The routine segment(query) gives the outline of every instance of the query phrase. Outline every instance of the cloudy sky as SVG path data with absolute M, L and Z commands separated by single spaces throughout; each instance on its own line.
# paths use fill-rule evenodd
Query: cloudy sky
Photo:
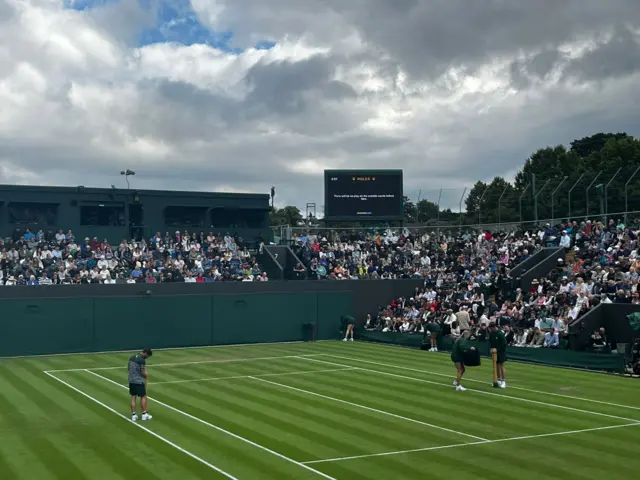
M 640 2 L 629 0 L 0 0 L 0 183 L 106 186 L 125 186 L 119 170 L 130 168 L 138 172 L 131 185 L 140 188 L 266 192 L 275 184 L 278 204 L 322 204 L 324 168 L 403 168 L 407 195 L 437 200 L 438 188 L 446 188 L 444 202 L 456 206 L 464 186 L 499 175 L 512 176 L 534 149 L 602 131 L 640 132 Z

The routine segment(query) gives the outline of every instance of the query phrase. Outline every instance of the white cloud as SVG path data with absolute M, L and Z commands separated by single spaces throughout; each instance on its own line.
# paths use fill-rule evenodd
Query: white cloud
M 561 7 L 549 0 L 511 0 L 508 13 L 498 2 L 450 0 L 434 2 L 306 0 L 192 0 L 199 19 L 218 31 L 234 30 L 233 46 L 244 49 L 238 54 L 201 44 L 162 43 L 138 47 L 134 41 L 142 27 L 153 24 L 156 13 L 145 11 L 129 0 L 89 11 L 64 10 L 60 0 L 0 0 L 0 172 L 4 182 L 101 186 L 117 183 L 121 168 L 136 169 L 136 187 L 266 192 L 276 184 L 279 204 L 322 203 L 323 168 L 404 168 L 407 192 L 429 197 L 441 187 L 455 189 L 502 174 L 511 177 L 534 148 L 620 127 L 633 134 L 638 132 L 640 25 L 640 11 L 632 0 L 585 0 L 564 1 Z M 277 43 L 268 51 L 251 47 L 266 39 Z

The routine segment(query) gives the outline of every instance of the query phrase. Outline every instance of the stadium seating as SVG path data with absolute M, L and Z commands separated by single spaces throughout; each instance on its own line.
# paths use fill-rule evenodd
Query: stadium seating
M 612 221 L 605 225 L 599 222 L 584 221 L 552 226 L 548 224 L 534 231 L 493 234 L 486 232 L 474 232 L 439 235 L 418 230 L 388 231 L 382 233 L 353 234 L 325 233 L 296 238 L 296 252 L 306 263 L 317 279 L 390 278 L 424 277 L 424 287 L 408 298 L 398 298 L 367 319 L 366 329 L 424 335 L 433 323 L 440 334 L 454 337 L 468 325 L 477 339 L 486 336 L 486 325 L 494 321 L 505 325 L 510 345 L 534 348 L 558 348 L 566 346 L 567 325 L 601 302 L 640 303 L 640 296 L 637 290 L 640 260 L 637 256 L 637 230 Z M 546 276 L 533 281 L 529 291 L 521 291 L 510 275 L 510 270 L 541 248 L 562 245 L 567 253 Z M 607 339 L 595 334 L 594 349 L 600 349 Z
M 102 284 L 176 282 L 199 283 L 222 281 L 267 281 L 268 279 L 241 238 L 211 233 L 207 235 L 176 231 L 173 235 L 157 233 L 148 240 L 137 242 L 124 240 L 118 245 L 111 245 L 105 240 L 85 238 L 76 239 L 72 231 L 42 232 L 33 233 L 27 230 L 13 238 L 4 240 L 0 257 L 0 285 L 6 286 L 98 283 Z

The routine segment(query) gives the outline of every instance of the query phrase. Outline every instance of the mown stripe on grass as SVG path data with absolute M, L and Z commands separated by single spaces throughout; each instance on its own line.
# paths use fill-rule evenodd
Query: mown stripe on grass
M 500 389 L 495 390 L 489 387 L 481 388 L 472 388 L 467 386 L 468 395 L 475 394 L 481 394 L 486 395 L 495 399 L 500 398 L 512 402 L 519 401 L 539 407 L 547 407 L 557 409 L 561 409 L 567 412 L 581 413 L 587 415 L 597 416 L 621 422 L 628 422 L 637 421 L 632 418 L 600 412 L 572 406 L 550 403 L 546 397 L 544 400 L 538 400 L 515 394 L 511 394 Z M 442 380 L 435 380 L 431 378 L 421 378 L 416 376 L 385 371 L 393 367 L 390 366 L 381 368 L 377 367 L 373 368 L 359 367 L 360 371 L 378 375 L 383 375 L 394 378 L 401 379 L 418 383 L 443 387 L 451 389 L 450 385 Z M 309 361 L 328 365 L 349 367 L 347 366 L 353 366 L 357 359 L 349 360 L 331 361 L 314 359 Z M 397 371 L 397 366 L 393 368 Z
M 419 383 L 416 387 L 415 382 L 407 381 L 403 378 L 391 377 L 364 372 L 364 375 L 353 378 L 352 383 L 362 394 L 374 398 L 387 399 L 406 398 L 411 402 L 412 397 L 416 403 L 425 397 L 429 399 L 428 413 L 439 412 L 450 415 L 453 424 L 464 425 L 473 432 L 483 431 L 489 418 L 498 414 L 516 419 L 530 417 L 531 405 L 524 403 L 507 402 L 496 396 L 490 400 L 463 392 L 457 392 L 453 387 L 443 388 L 429 384 Z M 546 424 L 552 424 L 559 430 L 574 430 L 577 420 L 583 428 L 597 427 L 621 422 L 602 417 L 585 415 L 577 412 L 543 408 L 539 410 L 544 412 L 546 423 L 531 422 L 530 426 L 532 430 L 519 430 L 517 434 L 547 433 Z M 495 432 L 496 437 L 513 436 L 513 429 Z M 300 379 L 290 379 L 295 383 Z M 491 409 L 486 409 L 489 404 Z M 392 384 L 394 388 L 388 388 Z
M 181 404 L 181 409 L 196 416 L 277 451 L 294 459 L 307 459 L 309 449 L 333 452 L 342 445 L 346 448 L 351 445 L 342 438 L 336 438 L 332 429 L 326 426 L 316 426 L 300 417 L 294 417 L 295 411 L 287 415 L 286 410 L 290 406 L 283 402 L 262 403 L 249 392 L 244 397 L 230 395 L 231 400 L 222 400 L 221 395 L 211 396 L 197 387 L 189 389 L 189 396 L 171 391 L 157 395 L 160 399 L 174 405 Z
M 170 479 L 181 478 L 196 478 L 200 479 L 225 478 L 222 474 L 199 462 L 168 444 L 151 437 L 149 433 L 136 427 L 131 423 L 122 418 L 118 418 L 114 413 L 100 405 L 87 399 L 86 404 L 87 408 L 95 410 L 102 415 L 106 415 L 109 422 L 109 429 L 105 429 L 104 435 L 120 447 L 129 448 L 147 462 L 148 468 L 152 468 L 154 477 Z M 117 411 L 119 402 L 115 402 L 110 405 L 97 395 L 92 387 L 83 383 L 81 378 L 72 378 L 69 383 L 92 397 Z M 153 432 L 170 441 L 176 441 L 176 439 L 159 432 Z M 177 443 L 182 447 L 187 447 L 178 441 Z M 77 373 L 67 375 L 78 377 Z M 126 414 L 126 407 L 121 410 Z
M 0 435 L 0 477 L 4 480 L 17 480 L 19 477 L 16 469 L 12 465 L 9 461 L 10 453 L 9 455 L 8 443 L 10 442 L 5 441 L 10 437 L 7 435 Z
M 59 438 L 46 428 L 39 432 L 29 416 L 30 412 L 38 409 L 27 394 L 20 389 L 20 384 L 16 384 L 15 377 L 9 368 L 2 370 L 3 387 L 0 391 L 0 409 L 7 414 L 5 418 L 14 432 L 15 436 L 20 437 L 24 444 L 29 450 L 29 459 L 24 459 L 21 468 L 28 469 L 31 462 L 40 463 L 53 478 L 63 480 L 71 478 L 81 480 L 89 477 L 75 464 L 68 457 L 73 453 L 58 447 Z M 25 428 L 29 433 L 23 431 Z
M 408 407 L 414 406 L 412 417 L 465 433 L 484 437 L 496 438 L 514 435 L 514 430 L 505 426 L 496 430 L 486 428 L 491 419 L 498 415 L 499 409 L 492 404 L 490 409 L 487 403 L 473 403 L 471 398 L 454 390 L 430 390 L 423 387 L 413 388 L 410 382 L 385 382 L 385 377 L 368 376 L 360 378 L 351 377 L 349 390 L 342 388 L 340 382 L 333 378 L 323 377 L 322 382 L 315 384 L 300 378 L 288 379 L 283 383 L 310 391 L 324 394 L 340 399 L 368 405 L 389 412 L 406 412 Z M 507 418 L 513 418 L 514 423 L 521 425 L 520 419 L 530 415 L 530 410 L 505 410 L 499 414 Z M 531 428 L 531 433 L 544 433 L 544 427 L 534 423 L 526 428 Z M 465 437 L 458 437 L 460 441 L 447 443 L 462 443 Z
M 321 382 L 313 383 L 303 378 L 288 378 L 279 382 L 336 398 L 362 404 L 394 413 L 402 413 L 418 420 L 437 424 L 443 427 L 486 438 L 487 434 L 485 414 L 487 403 L 474 402 L 472 398 L 454 390 L 417 388 L 409 382 L 391 382 L 385 376 L 363 375 L 358 376 L 350 374 L 348 378 L 349 389 L 345 389 L 338 377 L 323 377 Z M 520 407 L 504 413 L 509 416 L 528 415 L 530 411 Z M 514 431 L 504 428 L 491 433 L 496 436 L 511 436 Z M 487 415 L 497 415 L 495 410 Z
M 507 375 L 512 386 L 542 391 L 544 393 L 555 393 L 578 397 L 583 399 L 563 398 L 567 404 L 575 403 L 588 405 L 590 400 L 617 403 L 634 406 L 635 382 L 617 377 L 564 369 L 514 362 L 508 362 L 507 367 Z M 416 349 L 403 348 L 374 344 L 358 343 L 352 349 L 337 348 L 332 344 L 326 344 L 325 352 L 353 357 L 357 360 L 365 360 L 376 364 L 385 363 L 392 363 L 401 368 L 415 368 L 415 371 L 428 370 L 435 374 L 453 377 L 454 371 L 447 353 L 422 352 Z M 490 362 L 485 358 L 482 367 L 468 371 L 468 378 L 476 381 L 489 382 L 492 374 Z
M 246 444 L 232 437 L 197 422 L 154 402 L 151 398 L 149 404 L 150 412 L 154 414 L 154 419 L 145 425 L 158 433 L 171 439 L 205 459 L 210 460 L 222 469 L 231 470 L 239 478 L 265 479 L 286 478 L 315 478 L 310 473 L 256 448 Z M 124 396 L 126 401 L 128 394 L 125 389 L 120 389 L 116 386 L 90 374 L 86 374 L 84 380 L 92 392 L 99 392 L 99 399 L 110 406 L 116 405 L 122 401 Z M 181 410 L 185 411 L 180 404 L 167 401 L 167 403 Z M 196 416 L 201 418 L 197 413 L 189 412 Z
M 283 392 L 279 389 L 271 389 L 247 380 L 240 380 L 226 383 L 215 390 L 200 386 L 194 387 L 192 398 L 198 398 L 203 395 L 216 405 L 219 415 L 224 418 L 235 415 L 242 428 L 248 429 L 256 426 L 256 422 L 246 423 L 246 410 L 255 412 L 253 416 L 264 425 L 265 434 L 274 429 L 282 429 L 282 435 L 273 435 L 277 438 L 290 438 L 287 444 L 278 447 L 299 450 L 307 443 L 299 439 L 315 439 L 309 447 L 294 453 L 305 459 L 310 455 L 318 456 L 346 449 L 367 450 L 385 448 L 394 436 L 394 432 L 402 431 L 401 438 L 395 439 L 403 444 L 413 441 L 418 441 L 424 434 L 426 427 L 405 422 L 378 414 L 293 392 Z M 325 447 L 326 452 L 319 448 L 320 444 Z M 293 450 L 289 450 L 293 456 Z
M 104 423 L 100 417 L 91 418 L 87 425 L 78 422 L 85 410 L 81 411 L 78 402 L 69 402 L 69 397 L 61 395 L 58 385 L 62 386 L 59 382 L 53 383 L 43 382 L 42 373 L 27 365 L 23 365 L 23 372 L 31 370 L 22 377 L 16 376 L 16 383 L 23 383 L 21 387 L 43 411 L 48 411 L 51 416 L 59 421 L 64 418 L 64 426 L 60 431 L 71 445 L 75 457 L 83 463 L 82 467 L 87 468 L 86 463 L 97 463 L 91 462 L 90 453 L 101 461 L 101 465 L 91 465 L 90 469 L 97 469 L 101 471 L 107 471 L 111 469 L 124 479 L 134 471 L 148 478 L 158 474 L 148 469 L 144 463 L 135 459 L 134 455 L 139 457 L 139 452 L 136 445 L 131 443 L 117 445 L 103 440 L 101 436 L 104 431 Z

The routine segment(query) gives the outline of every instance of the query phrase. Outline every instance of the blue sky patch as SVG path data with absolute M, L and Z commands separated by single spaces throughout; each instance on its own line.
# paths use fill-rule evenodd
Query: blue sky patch
M 142 46 L 159 43 L 179 43 L 185 45 L 204 44 L 231 53 L 241 53 L 242 50 L 232 47 L 233 31 L 216 31 L 201 23 L 191 4 L 190 0 L 160 0 L 156 3 L 148 0 L 138 0 L 141 7 L 147 9 L 152 8 L 156 10 L 156 24 L 151 28 L 143 28 L 138 37 L 138 46 Z M 120 0 L 63 0 L 63 5 L 67 8 L 81 11 L 99 8 L 122 1 Z M 266 50 L 273 48 L 276 43 L 268 41 L 258 42 L 255 48 Z

